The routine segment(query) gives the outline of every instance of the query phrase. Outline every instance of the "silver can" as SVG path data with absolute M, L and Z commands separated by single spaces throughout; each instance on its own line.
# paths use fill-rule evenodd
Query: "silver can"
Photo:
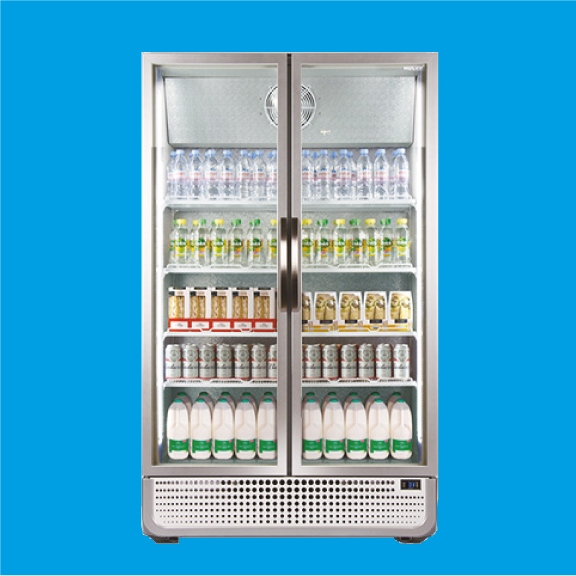
M 166 379 L 176 379 L 182 377 L 181 362 L 182 359 L 181 354 L 181 347 L 177 344 L 170 344 L 166 346 L 165 353 L 165 375 Z
M 268 347 L 267 362 L 267 377 L 271 379 L 277 379 L 278 375 L 278 367 L 277 348 L 277 344 L 273 344 Z
M 358 378 L 366 378 L 373 379 L 375 376 L 375 357 L 374 346 L 370 343 L 364 343 L 359 346 L 358 353 Z
M 267 370 L 267 355 L 266 346 L 263 344 L 253 344 L 250 353 L 251 367 L 252 379 L 257 379 L 266 378 Z
M 243 380 L 250 380 L 250 354 L 248 345 L 244 344 L 236 344 L 234 347 L 234 377 Z
M 394 378 L 409 379 L 410 377 L 410 347 L 406 344 L 398 344 L 394 346 L 393 360 L 394 366 Z
M 304 378 L 310 379 L 321 378 L 321 348 L 320 344 L 309 344 L 306 348 L 304 367 Z
M 322 358 L 321 363 L 322 377 L 331 380 L 337 380 L 339 376 L 338 357 L 338 346 L 335 344 L 325 344 L 322 348 Z
M 215 358 L 215 346 L 210 344 L 201 344 L 199 351 L 199 377 L 203 379 L 210 379 L 215 378 L 216 373 Z
M 342 378 L 358 378 L 357 346 L 353 344 L 343 344 L 340 349 L 340 370 Z
M 377 344 L 375 355 L 375 374 L 376 378 L 392 378 L 392 349 L 390 344 L 385 343 Z
M 190 343 L 188 343 L 183 346 L 183 378 L 199 378 L 199 350 L 197 345 Z
M 232 378 L 232 350 L 230 344 L 218 344 L 216 351 L 216 377 L 225 379 Z

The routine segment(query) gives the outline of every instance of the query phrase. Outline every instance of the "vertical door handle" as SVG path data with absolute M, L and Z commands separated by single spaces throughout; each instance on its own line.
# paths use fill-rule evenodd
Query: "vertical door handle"
M 300 267 L 299 263 L 300 247 L 300 239 L 299 218 L 292 218 L 291 221 L 291 271 L 290 269 L 291 280 L 290 284 L 292 297 L 292 312 L 300 313 L 301 301 L 301 290 L 299 284 L 299 277 Z
M 279 290 L 279 307 L 281 312 L 287 312 L 288 308 L 289 293 L 288 278 L 288 222 L 286 217 L 281 217 L 279 231 L 280 235 L 279 242 L 279 263 L 280 267 Z

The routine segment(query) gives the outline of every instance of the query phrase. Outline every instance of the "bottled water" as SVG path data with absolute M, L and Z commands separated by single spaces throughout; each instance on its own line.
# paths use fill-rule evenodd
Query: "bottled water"
M 247 239 L 248 265 L 251 266 L 260 266 L 264 263 L 263 252 L 262 250 L 263 246 L 262 230 L 260 227 L 260 219 L 256 219 L 250 222 L 251 227 L 248 232 Z
M 265 164 L 262 150 L 256 150 L 253 163 L 252 180 L 252 196 L 254 200 L 266 200 L 266 166 Z
M 353 198 L 352 179 L 352 168 L 350 159 L 347 149 L 340 150 L 340 154 L 336 169 L 336 180 L 335 197 L 344 200 L 349 200 Z
M 334 222 L 335 226 L 333 233 L 333 264 L 336 266 L 345 264 L 347 259 L 346 238 L 345 219 L 336 219 Z
M 195 232 L 195 249 L 194 260 L 196 265 L 203 267 L 210 265 L 209 234 L 206 224 L 206 219 L 200 219 Z
M 311 265 L 315 262 L 314 253 L 314 230 L 312 226 L 312 220 L 307 218 L 302 220 L 302 262 L 303 266 Z
M 410 255 L 410 242 L 408 224 L 408 220 L 405 218 L 398 218 L 394 242 L 395 254 L 395 261 L 399 263 L 410 263 L 411 260 Z
M 181 149 L 176 150 L 171 174 L 172 178 L 172 197 L 176 199 L 185 199 L 187 195 L 187 175 L 188 169 L 185 154 L 185 150 Z
M 393 167 L 394 189 L 394 198 L 401 199 L 409 196 L 409 167 L 404 148 L 400 148 L 393 151 Z
M 374 191 L 373 195 L 374 199 L 388 199 L 389 169 L 389 165 L 386 156 L 385 149 L 377 149 L 374 165 Z
M 266 199 L 270 201 L 277 198 L 277 153 L 275 150 L 268 153 L 268 161 L 266 165 Z
M 277 266 L 277 220 L 272 218 L 270 221 L 270 227 L 267 232 L 266 245 L 266 264 L 269 266 Z
M 376 229 L 376 219 L 370 218 L 365 220 L 366 230 L 365 228 L 366 248 L 365 263 L 367 263 L 371 266 L 375 266 L 379 264 L 378 247 L 378 241 Z
M 204 194 L 203 185 L 204 178 L 203 169 L 203 164 L 200 158 L 199 150 L 192 150 L 189 155 L 188 172 L 189 194 L 190 198 L 194 199 L 198 199 L 202 198 Z
M 228 240 L 229 262 L 232 265 L 243 266 L 245 263 L 245 248 L 244 233 L 242 228 L 240 219 L 233 219 L 231 222 L 231 227 L 228 234 Z
M 391 224 L 391 218 L 388 218 L 380 220 L 380 224 L 382 227 L 379 235 L 380 261 L 387 266 L 393 262 L 393 256 L 394 234 Z
M 330 153 L 330 170 L 331 174 L 330 181 L 330 197 L 333 198 L 337 197 L 336 191 L 337 189 L 337 176 L 338 158 L 338 154 L 335 150 Z
M 357 166 L 354 157 L 353 152 L 349 150 L 348 157 L 350 162 L 351 176 L 351 194 L 350 199 L 356 199 L 357 179 Z
M 368 149 L 361 149 L 357 164 L 357 176 L 356 195 L 356 199 L 361 200 L 369 200 L 372 196 L 372 184 L 373 180 L 372 171 L 372 164 L 369 157 L 369 153 Z
M 231 150 L 227 149 L 223 151 L 223 159 L 220 168 L 220 180 L 219 182 L 220 198 L 224 200 L 234 200 L 236 192 L 235 179 L 235 166 Z
M 310 150 L 302 150 L 302 199 L 305 201 L 313 200 L 314 196 L 314 166 L 310 156 Z
M 216 152 L 213 148 L 206 151 L 205 157 L 204 168 L 205 195 L 208 200 L 217 200 L 219 196 L 219 165 L 216 156 Z
M 210 243 L 211 261 L 212 265 L 220 266 L 228 263 L 227 255 L 227 250 L 226 231 L 224 227 L 224 219 L 215 219 L 212 223 L 212 227 L 210 239 Z
M 175 151 L 170 151 L 170 159 L 167 165 L 166 172 L 166 198 L 171 200 L 174 196 L 174 192 L 173 188 L 174 178 L 173 174 L 174 172 L 174 164 L 176 155 Z
M 186 228 L 186 219 L 176 219 L 174 222 L 174 228 L 170 235 L 169 262 L 173 264 L 185 264 L 188 258 L 188 242 L 187 240 L 188 232 Z
M 237 191 L 237 197 L 242 200 L 246 200 L 250 198 L 250 189 L 252 178 L 252 161 L 247 150 L 244 149 L 240 151 L 240 157 L 237 163 L 236 169 Z
M 326 218 L 321 220 L 317 221 L 317 228 L 315 236 L 315 260 L 318 265 L 328 265 L 331 261 L 331 235 L 328 226 L 329 221 Z
M 326 200 L 331 198 L 331 168 L 327 150 L 321 150 L 319 155 L 315 163 L 315 200 Z
M 364 234 L 360 226 L 360 222 L 357 218 L 350 220 L 350 228 L 348 236 L 349 260 L 352 265 L 360 265 L 364 264 Z

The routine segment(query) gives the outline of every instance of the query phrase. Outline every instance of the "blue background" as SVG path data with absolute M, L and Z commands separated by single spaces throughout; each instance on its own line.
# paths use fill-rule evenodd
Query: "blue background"
M 573 573 L 576 569 L 572 544 L 575 513 L 573 462 L 573 307 L 574 169 L 575 99 L 573 89 L 575 3 L 193 3 L 5 3 L 2 13 L 2 573 L 333 573 Z M 183 540 L 179 546 L 158 546 L 140 533 L 140 118 L 141 51 L 438 51 L 440 55 L 440 469 L 438 534 L 420 546 L 400 546 L 392 540 Z

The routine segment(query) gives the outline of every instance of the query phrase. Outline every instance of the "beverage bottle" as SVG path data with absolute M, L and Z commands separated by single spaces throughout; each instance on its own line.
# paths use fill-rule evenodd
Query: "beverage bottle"
M 188 168 L 184 149 L 176 149 L 172 174 L 173 197 L 176 199 L 185 199 L 187 196 L 187 188 Z
M 229 262 L 232 265 L 241 266 L 245 265 L 245 242 L 243 229 L 241 227 L 241 219 L 233 219 L 231 222 L 231 226 L 228 235 L 228 240 Z
M 332 398 L 338 399 L 336 392 L 332 391 L 330 391 L 324 398 L 321 405 L 322 413 L 324 416 L 324 412 L 327 405 L 330 401 Z
M 391 454 L 394 459 L 406 460 L 411 458 L 412 454 L 412 416 L 410 408 L 404 399 L 400 398 L 394 403 L 390 416 L 390 427 L 391 449 Z
M 345 219 L 336 219 L 334 223 L 332 247 L 333 247 L 333 264 L 336 266 L 345 264 L 347 260 L 347 232 L 345 226 Z
M 168 447 L 168 458 L 175 460 L 183 460 L 188 457 L 189 449 L 189 424 L 188 411 L 181 398 L 176 398 L 172 403 L 168 409 L 166 431 Z
M 166 199 L 174 199 L 174 164 L 176 155 L 176 151 L 170 151 L 170 158 L 167 164 L 166 171 Z
M 276 401 L 273 393 L 269 391 L 268 391 L 266 392 L 265 392 L 263 397 L 264 399 L 269 398 L 276 407 Z
M 214 149 L 210 149 L 205 152 L 204 171 L 205 197 L 210 200 L 215 200 L 219 198 L 219 164 L 216 156 L 216 152 Z
M 360 222 L 357 218 L 350 220 L 350 227 L 348 235 L 348 251 L 350 264 L 355 265 L 363 265 L 365 260 L 364 247 L 364 233 L 360 226 Z
M 311 391 L 309 392 L 308 392 L 303 396 L 302 403 L 302 408 L 304 408 L 304 407 L 308 401 L 308 400 L 312 399 L 316 401 L 315 393 Z
M 354 391 L 353 391 L 348 394 L 349 395 L 345 398 L 344 407 L 345 412 L 351 402 L 355 399 L 359 399 L 358 393 Z
M 226 231 L 224 227 L 224 219 L 217 219 L 212 222 L 212 228 L 210 238 L 211 264 L 214 266 L 220 266 L 228 264 L 227 255 L 227 250 Z
M 339 460 L 343 458 L 345 453 L 345 420 L 344 411 L 338 399 L 333 397 L 329 401 L 326 406 L 323 413 L 323 452 L 326 459 L 331 460 Z
M 310 150 L 302 150 L 302 200 L 307 201 L 313 200 L 315 195 L 314 166 L 310 156 Z
M 360 149 L 360 155 L 357 162 L 357 176 L 356 195 L 356 199 L 361 200 L 369 200 L 372 196 L 373 174 L 373 169 L 371 161 L 369 157 L 369 153 L 368 149 Z
M 253 396 L 250 392 L 246 391 L 241 394 L 241 398 L 240 400 L 242 403 L 242 400 L 246 398 L 251 404 L 255 411 L 257 411 L 257 404 Z
M 210 265 L 210 243 L 209 232 L 206 226 L 206 219 L 200 219 L 194 235 L 195 243 L 195 264 L 202 267 Z
M 220 169 L 219 194 L 221 199 L 226 200 L 234 200 L 236 193 L 236 188 L 235 175 L 236 169 L 231 150 L 225 149 L 223 152 L 223 157 Z
M 277 456 L 277 443 L 276 420 L 276 405 L 273 398 L 265 395 L 260 402 L 258 410 L 257 421 L 257 440 L 258 446 L 257 450 L 259 458 L 265 460 L 274 460 Z
M 367 453 L 367 418 L 364 406 L 359 398 L 354 398 L 347 407 L 345 413 L 346 454 L 349 459 L 354 460 L 360 460 L 365 458 Z
M 212 421 L 211 408 L 206 402 L 204 398 L 199 397 L 191 408 L 190 415 L 190 454 L 193 459 L 200 460 L 205 460 L 211 458 L 212 428 Z
M 354 155 L 352 151 L 348 151 L 348 157 L 350 162 L 351 176 L 351 192 L 350 199 L 357 199 L 357 180 L 358 182 L 357 173 L 357 165 L 354 159 Z
M 373 391 L 368 397 L 365 404 L 365 408 L 368 415 L 370 407 L 373 403 L 376 398 L 380 398 L 380 394 L 376 391 Z
M 366 231 L 365 229 L 366 248 L 365 261 L 371 266 L 375 266 L 379 264 L 378 244 L 378 240 L 375 223 L 376 225 L 376 219 L 370 218 L 365 220 Z
M 213 414 L 212 423 L 212 452 L 215 459 L 222 460 L 227 460 L 232 458 L 234 454 L 234 410 L 225 398 L 221 397 L 216 404 Z
M 246 200 L 250 198 L 250 189 L 252 178 L 252 161 L 247 150 L 240 150 L 240 157 L 236 165 L 237 199 Z
M 352 187 L 352 170 L 351 163 L 347 149 L 341 149 L 339 159 L 337 165 L 336 172 L 337 192 L 334 197 L 344 200 L 349 200 L 353 198 Z
M 199 150 L 191 150 L 189 155 L 188 170 L 189 194 L 190 198 L 196 200 L 204 197 L 204 169 Z
M 303 266 L 313 265 L 315 261 L 314 245 L 315 241 L 314 234 L 314 230 L 312 226 L 312 220 L 308 218 L 302 220 L 302 262 Z
M 254 459 L 256 452 L 256 415 L 254 407 L 248 398 L 245 397 L 240 400 L 235 412 L 235 449 L 236 457 L 240 460 L 250 460 Z
M 260 227 L 260 219 L 254 219 L 249 223 L 251 228 L 249 229 L 247 237 L 247 246 L 248 266 L 261 266 L 264 260 L 263 255 L 263 237 L 262 230 Z
M 277 219 L 270 219 L 270 227 L 268 228 L 266 240 L 266 264 L 273 267 L 277 265 L 277 251 L 278 247 L 277 242 Z
M 392 263 L 394 257 L 393 253 L 394 239 L 394 232 L 391 225 L 391 218 L 387 218 L 380 220 L 380 224 L 382 227 L 379 234 L 379 242 L 380 260 L 384 265 L 388 265 Z
M 315 259 L 317 264 L 322 265 L 329 265 L 332 259 L 331 250 L 331 235 L 327 219 L 317 220 L 317 228 L 315 236 Z
M 306 460 L 317 460 L 321 458 L 322 454 L 322 415 L 320 406 L 314 397 L 307 400 L 303 408 L 302 420 L 303 424 L 302 435 L 302 457 Z
M 401 398 L 401 393 L 397 392 L 394 392 L 389 398 L 387 402 L 387 406 L 389 413 L 390 415 L 392 410 L 392 409 L 396 401 Z
M 410 255 L 410 242 L 408 224 L 408 220 L 405 218 L 398 218 L 394 242 L 395 256 L 395 261 L 398 263 L 410 263 L 411 260 Z
M 330 159 L 330 171 L 331 175 L 330 180 L 330 198 L 338 198 L 337 189 L 337 178 L 338 158 L 338 154 L 335 150 L 329 153 Z
M 267 154 L 268 160 L 266 166 L 266 199 L 269 201 L 275 200 L 277 197 L 277 151 L 273 150 Z
M 331 198 L 331 168 L 327 150 L 321 150 L 319 155 L 315 163 L 315 200 L 326 200 Z
M 198 398 L 198 399 L 202 398 L 209 407 L 211 411 L 212 412 L 214 408 L 214 405 L 212 400 L 208 392 L 204 391 L 199 393 Z
M 394 183 L 393 198 L 400 199 L 410 196 L 409 191 L 409 176 L 410 178 L 408 159 L 407 161 L 406 152 L 404 148 L 399 148 L 393 151 L 393 173 Z
M 174 228 L 170 235 L 169 262 L 173 264 L 185 264 L 188 258 L 188 232 L 186 228 L 186 219 L 176 219 L 174 222 Z
M 389 166 L 386 154 L 385 149 L 377 149 L 374 164 L 374 184 L 373 195 L 374 199 L 388 199 L 389 170 Z
M 389 454 L 390 425 L 388 409 L 386 405 L 380 397 L 375 397 L 369 408 L 367 408 L 368 418 L 368 454 L 371 459 L 380 460 L 384 460 L 388 458 Z
M 265 164 L 262 150 L 257 150 L 254 154 L 252 177 L 252 199 L 261 201 L 266 200 L 266 166 Z
M 179 398 L 183 402 L 187 409 L 189 414 L 190 414 L 192 407 L 192 403 L 190 399 L 186 393 L 182 392 L 181 392 L 176 395 L 176 398 Z
M 234 399 L 230 393 L 231 392 L 225 391 L 220 394 L 220 397 L 226 400 L 232 409 L 233 410 L 235 410 L 236 406 Z
M 196 258 L 196 230 L 199 224 L 199 220 L 192 220 L 192 226 L 188 233 L 187 240 L 188 254 L 187 259 L 187 263 L 191 264 L 195 264 Z

